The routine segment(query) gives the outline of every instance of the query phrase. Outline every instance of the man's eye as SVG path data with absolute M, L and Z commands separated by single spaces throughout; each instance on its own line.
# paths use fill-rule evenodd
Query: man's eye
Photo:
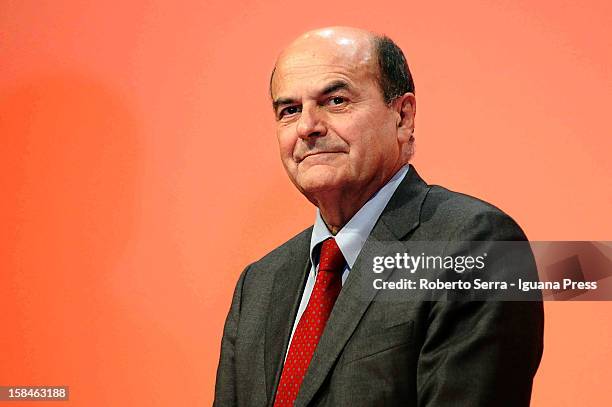
M 329 103 L 333 105 L 338 105 L 343 103 L 347 100 L 343 97 L 339 96 L 336 96 L 329 99 Z
M 288 115 L 292 115 L 297 113 L 300 112 L 300 107 L 298 106 L 290 106 L 281 110 L 280 114 L 278 115 L 281 117 Z

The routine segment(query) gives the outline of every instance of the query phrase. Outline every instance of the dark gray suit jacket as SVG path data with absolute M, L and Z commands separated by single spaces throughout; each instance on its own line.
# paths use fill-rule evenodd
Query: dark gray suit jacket
M 499 209 L 474 198 L 425 183 L 412 167 L 396 191 L 374 228 L 341 291 L 298 394 L 295 406 L 529 406 L 532 380 L 540 361 L 543 348 L 543 308 L 541 302 L 413 301 L 376 301 L 376 291 L 364 292 L 359 280 L 367 273 L 372 273 L 372 264 L 364 260 L 375 253 L 376 242 L 401 242 L 409 248 L 411 242 L 434 241 L 520 241 L 526 239 L 519 226 Z M 292 328 L 309 268 L 309 245 L 312 228 L 310 227 L 245 269 L 238 281 L 223 333 L 215 394 L 215 406 L 272 406 Z M 524 275 L 533 277 L 536 265 L 529 263 Z

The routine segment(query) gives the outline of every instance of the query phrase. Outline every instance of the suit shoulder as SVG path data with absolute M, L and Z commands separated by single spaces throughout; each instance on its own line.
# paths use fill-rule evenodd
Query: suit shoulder
M 438 211 L 474 214 L 482 212 L 494 212 L 503 214 L 504 212 L 492 204 L 470 195 L 450 190 L 444 187 L 437 185 L 430 185 L 430 189 L 424 204 L 430 209 L 434 208 Z
M 288 264 L 293 262 L 297 259 L 303 259 L 305 266 L 309 253 L 310 238 L 312 231 L 312 227 L 309 227 L 257 260 L 248 265 L 243 273 L 244 277 L 244 292 L 253 291 L 260 295 L 271 287 L 277 272 L 288 268 Z
M 500 229 L 508 232 L 508 236 L 514 236 L 522 241 L 525 235 L 519 225 L 506 213 L 492 204 L 470 195 L 450 190 L 438 185 L 430 185 L 430 189 L 422 207 L 421 222 L 426 222 L 443 225 L 445 230 L 457 230 L 465 228 L 478 226 L 484 230 Z
M 264 266 L 268 264 L 284 260 L 298 252 L 303 251 L 305 247 L 308 250 L 313 227 L 311 226 L 299 233 L 284 243 L 269 252 L 262 257 L 251 264 L 254 267 Z

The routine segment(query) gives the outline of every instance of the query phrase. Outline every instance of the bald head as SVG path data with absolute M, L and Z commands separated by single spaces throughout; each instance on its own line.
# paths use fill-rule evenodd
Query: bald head
M 305 32 L 293 41 L 287 48 L 305 41 L 321 39 L 328 40 L 338 43 L 340 45 L 345 45 L 353 43 L 357 43 L 360 41 L 367 41 L 378 35 L 370 31 L 354 27 L 344 26 L 332 26 L 330 27 L 324 27 Z
M 279 68 L 299 64 L 303 66 L 314 66 L 322 60 L 332 60 L 340 64 L 350 64 L 371 74 L 377 82 L 386 103 L 390 103 L 396 98 L 408 92 L 414 93 L 414 84 L 405 58 L 400 48 L 388 37 L 357 28 L 337 26 L 318 29 L 304 33 L 283 50 L 278 58 L 270 78 L 270 95 L 274 101 L 274 88 L 275 74 Z

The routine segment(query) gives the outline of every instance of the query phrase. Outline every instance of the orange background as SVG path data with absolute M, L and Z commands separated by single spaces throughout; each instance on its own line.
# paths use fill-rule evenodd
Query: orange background
M 612 4 L 608 1 L 534 1 L 390 2 L 320 1 L 108 1 L 100 2 L 3 0 L 0 7 L 0 385 L 69 385 L 72 406 L 190 406 L 211 404 L 222 326 L 237 277 L 243 267 L 313 222 L 314 210 L 289 182 L 279 162 L 267 86 L 276 53 L 294 37 L 307 29 L 334 24 L 356 25 L 388 34 L 406 51 L 416 82 L 418 107 L 416 167 L 426 180 L 487 199 L 513 215 L 532 240 L 612 240 L 611 126 L 612 86 Z M 533 392 L 533 406 L 612 406 L 609 382 L 612 372 L 612 303 L 546 303 L 545 353 Z

